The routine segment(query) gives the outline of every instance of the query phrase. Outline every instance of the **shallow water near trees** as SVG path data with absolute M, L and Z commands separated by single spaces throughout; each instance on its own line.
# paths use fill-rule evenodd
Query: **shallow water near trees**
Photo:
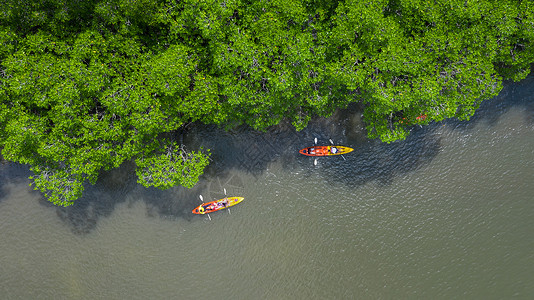
M 194 189 L 176 188 L 165 191 L 144 188 L 137 184 L 132 165 L 125 164 L 120 168 L 103 174 L 95 186 L 88 186 L 82 199 L 70 208 L 53 207 L 28 186 L 28 167 L 5 163 L 0 166 L 0 292 L 3 298 L 75 299 L 147 299 L 162 298 L 195 299 L 258 299 L 459 298 L 526 298 L 534 294 L 534 200 L 534 80 L 532 76 L 521 82 L 507 84 L 498 97 L 486 102 L 469 122 L 448 121 L 421 128 L 416 127 L 406 141 L 386 144 L 366 139 L 357 109 L 346 109 L 327 119 L 314 120 L 303 132 L 296 132 L 289 126 L 281 125 L 261 134 L 244 128 L 229 132 L 210 127 L 193 127 L 184 137 L 185 145 L 192 149 L 202 147 L 211 149 L 213 161 Z M 223 188 L 231 195 L 245 196 L 245 201 L 229 210 L 211 214 L 212 220 L 190 213 L 200 203 L 198 195 L 211 200 L 223 197 Z M 343 157 L 321 157 L 315 167 L 312 158 L 299 155 L 297 150 L 312 144 L 315 137 L 324 145 L 330 140 L 356 149 Z

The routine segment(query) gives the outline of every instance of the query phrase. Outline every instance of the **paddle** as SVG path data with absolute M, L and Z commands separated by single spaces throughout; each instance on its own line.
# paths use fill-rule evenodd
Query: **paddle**
M 227 193 L 225 188 L 223 188 L 224 193 L 226 201 L 227 204 L 226 205 L 230 205 L 229 204 L 229 202 L 227 198 Z M 231 214 L 230 211 L 230 210 L 229 206 L 228 206 L 228 210 L 229 214 Z
M 315 158 L 314 161 L 314 166 L 316 166 L 318 161 L 317 162 L 317 158 Z M 314 145 L 317 145 L 317 138 L 314 138 Z
M 202 204 L 204 204 L 204 200 L 202 195 L 199 195 L 200 201 L 201 199 Z M 211 217 L 210 217 L 209 213 L 206 213 L 210 221 L 211 221 Z
M 329 143 L 330 141 L 331 145 L 334 145 L 333 141 L 331 140 L 333 139 L 329 139 Z M 341 157 L 345 160 L 347 159 L 341 154 Z

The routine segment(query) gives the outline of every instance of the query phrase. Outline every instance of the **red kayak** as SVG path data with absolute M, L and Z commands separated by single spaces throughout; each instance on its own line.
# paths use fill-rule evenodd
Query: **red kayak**
M 341 146 L 315 146 L 311 147 L 307 147 L 302 149 L 298 152 L 304 155 L 311 156 L 323 156 L 340 155 L 349 153 L 353 151 L 354 149 L 349 147 Z

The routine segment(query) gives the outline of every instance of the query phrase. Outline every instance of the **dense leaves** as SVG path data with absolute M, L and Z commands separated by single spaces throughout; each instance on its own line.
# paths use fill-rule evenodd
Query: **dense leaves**
M 139 183 L 166 189 L 175 185 L 194 186 L 208 162 L 209 151 L 188 151 L 176 142 L 175 135 L 184 124 L 197 121 L 229 128 L 243 123 L 260 130 L 289 118 L 297 129 L 303 129 L 313 116 L 327 116 L 352 102 L 362 103 L 368 136 L 389 142 L 405 138 L 413 124 L 424 124 L 449 118 L 469 119 L 482 101 L 496 95 L 505 79 L 520 80 L 527 76 L 534 58 L 534 5 L 532 1 L 446 0 L 293 1 L 197 0 L 16 1 L 5 0 L 0 11 L 0 145 L 4 159 L 31 165 L 34 185 L 56 204 L 69 205 L 82 194 L 85 180 L 94 184 L 100 171 L 116 167 L 128 159 L 136 161 Z

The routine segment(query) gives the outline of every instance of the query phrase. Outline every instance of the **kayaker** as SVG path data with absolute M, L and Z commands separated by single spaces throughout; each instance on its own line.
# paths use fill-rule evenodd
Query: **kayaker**
M 330 150 L 332 154 L 334 154 L 338 152 L 338 149 L 335 147 L 331 147 L 331 149 Z
M 223 201 L 221 201 L 222 206 L 225 207 L 228 205 L 228 198 L 224 198 Z
M 202 213 L 205 211 L 204 207 L 202 206 L 199 207 L 199 212 Z

